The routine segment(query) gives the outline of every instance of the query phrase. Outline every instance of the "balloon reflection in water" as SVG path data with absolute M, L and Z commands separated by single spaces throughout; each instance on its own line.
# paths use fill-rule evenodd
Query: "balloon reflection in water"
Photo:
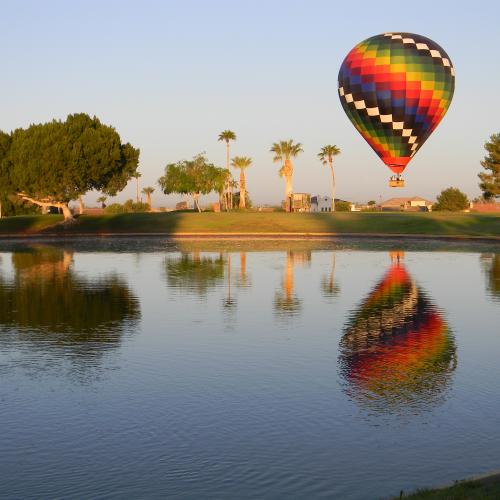
M 346 392 L 355 400 L 374 409 L 385 410 L 424 409 L 442 400 L 450 383 L 452 373 L 456 366 L 456 350 L 454 338 L 441 314 L 410 276 L 401 261 L 401 254 L 393 254 L 393 264 L 382 280 L 352 315 L 340 343 L 340 372 L 346 383 Z
M 0 278 L 0 328 L 2 343 L 9 340 L 35 343 L 40 348 L 59 346 L 71 349 L 74 354 L 86 355 L 99 353 L 104 348 L 117 344 L 125 332 L 134 332 L 141 314 L 139 302 L 125 282 L 115 274 L 108 274 L 95 279 L 87 279 L 72 270 L 73 256 L 72 252 L 53 247 L 37 246 L 13 253 L 12 260 L 14 271 L 13 280 Z

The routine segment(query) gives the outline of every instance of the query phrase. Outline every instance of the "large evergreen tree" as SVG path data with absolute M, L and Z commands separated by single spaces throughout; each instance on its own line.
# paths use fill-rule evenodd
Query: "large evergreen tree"
M 444 189 L 437 197 L 437 202 L 433 205 L 432 209 L 436 211 L 461 211 L 467 209 L 469 206 L 469 201 L 465 193 L 461 192 L 458 188 L 449 187 L 451 188 Z
M 10 147 L 11 141 L 11 136 L 1 131 L 0 132 L 0 218 L 3 214 L 3 208 L 7 201 L 7 197 L 11 191 L 10 182 L 6 165 L 5 158 L 8 153 Z
M 99 190 L 106 194 L 113 195 L 124 188 L 131 177 L 136 171 L 139 157 L 139 150 L 134 148 L 128 143 L 122 144 L 119 135 L 113 127 L 103 125 L 96 117 L 92 118 L 85 114 L 69 115 L 65 121 L 54 121 L 42 124 L 35 124 L 25 129 L 15 130 L 11 135 L 11 144 L 3 163 L 2 171 L 7 172 L 10 188 L 22 199 L 43 207 L 54 206 L 61 209 L 66 220 L 73 218 L 68 206 L 69 201 L 77 199 L 88 191 Z
M 484 147 L 488 153 L 480 164 L 487 171 L 477 174 L 481 181 L 479 186 L 483 192 L 483 196 L 486 200 L 500 197 L 500 133 L 491 135 L 489 142 L 486 142 Z

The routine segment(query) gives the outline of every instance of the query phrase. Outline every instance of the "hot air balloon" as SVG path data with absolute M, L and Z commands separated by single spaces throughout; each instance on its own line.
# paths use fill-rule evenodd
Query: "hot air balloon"
M 342 62 L 338 78 L 338 90 L 343 109 L 357 130 L 394 174 L 388 184 L 392 187 L 404 187 L 404 181 L 401 176 L 408 163 L 435 129 L 449 108 L 454 92 L 455 73 L 449 56 L 437 43 L 423 36 L 409 33 L 385 33 L 367 39 L 354 47 Z

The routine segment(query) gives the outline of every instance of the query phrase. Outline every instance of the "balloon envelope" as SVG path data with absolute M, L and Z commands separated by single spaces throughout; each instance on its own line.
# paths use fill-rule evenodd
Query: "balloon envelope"
M 355 127 L 388 167 L 397 174 L 402 173 L 408 163 L 437 126 L 445 114 L 451 102 L 454 90 L 455 74 L 450 58 L 438 44 L 423 36 L 409 33 L 385 33 L 367 39 L 354 47 L 342 62 L 338 78 L 338 89 L 341 102 L 344 110 Z

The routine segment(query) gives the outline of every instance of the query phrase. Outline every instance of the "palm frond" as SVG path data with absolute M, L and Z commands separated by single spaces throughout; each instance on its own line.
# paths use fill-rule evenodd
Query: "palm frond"
M 232 159 L 231 165 L 235 168 L 243 169 L 249 167 L 252 163 L 252 159 L 249 157 L 241 157 L 237 156 Z
M 233 131 L 229 130 L 225 130 L 221 132 L 218 137 L 218 141 L 224 141 L 228 143 L 229 141 L 234 140 L 232 141 L 236 140 L 236 135 Z

